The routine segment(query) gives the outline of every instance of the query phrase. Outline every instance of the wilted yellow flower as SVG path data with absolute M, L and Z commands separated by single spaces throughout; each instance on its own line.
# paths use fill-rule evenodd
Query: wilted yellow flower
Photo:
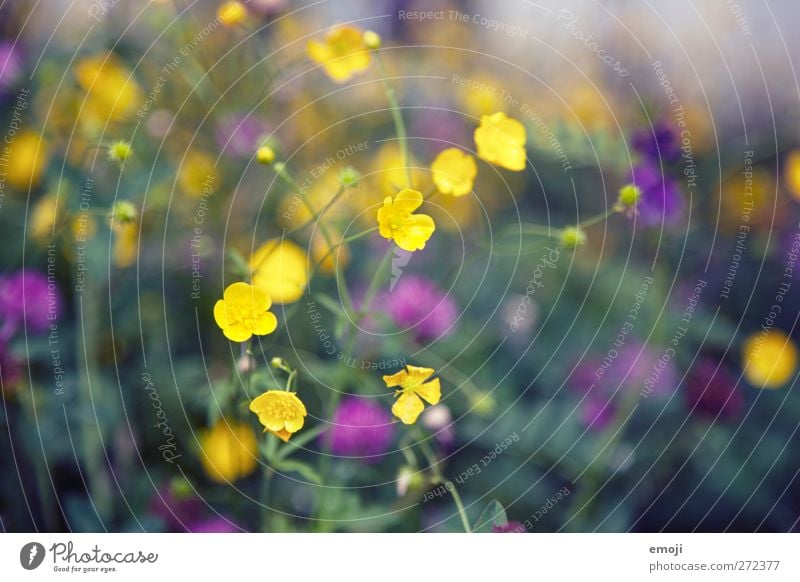
M 198 198 L 204 195 L 212 194 L 216 189 L 219 176 L 215 161 L 213 157 L 205 153 L 198 151 L 190 151 L 183 161 L 178 173 L 178 183 L 182 191 L 187 195 Z
M 407 188 L 400 191 L 393 200 L 389 195 L 384 200 L 384 204 L 378 211 L 377 217 L 381 236 L 390 240 L 394 240 L 395 244 L 402 249 L 411 252 L 424 249 L 427 242 L 435 230 L 435 223 L 429 215 L 412 213 L 422 205 L 423 197 L 421 192 Z
M 796 200 L 800 200 L 800 149 L 795 149 L 788 154 L 784 162 L 784 177 L 788 191 Z
M 39 183 L 48 159 L 48 150 L 47 145 L 42 136 L 30 131 L 22 131 L 12 139 L 8 138 L 9 143 L 4 146 L 9 148 L 7 163 L 5 167 L 5 176 L 6 182 L 15 188 L 26 191 L 30 188 L 36 187 Z
M 279 304 L 293 303 L 302 297 L 308 280 L 308 260 L 306 252 L 290 240 L 273 239 L 266 242 L 253 253 L 250 262 L 253 284 L 268 293 L 273 300 Z
M 199 440 L 201 449 L 201 462 L 206 472 L 212 480 L 221 483 L 227 483 L 232 482 L 251 473 L 257 467 L 258 442 L 254 431 L 248 424 L 235 422 L 228 422 L 224 419 L 219 419 L 211 429 L 201 433 Z
M 274 332 L 277 326 L 277 319 L 274 314 L 268 311 L 272 303 L 268 294 L 259 287 L 242 282 L 238 282 L 230 285 L 224 290 L 223 299 L 216 301 L 213 312 L 215 321 L 229 340 L 236 342 L 243 342 L 249 340 L 252 335 L 266 335 Z
M 743 346 L 743 358 L 744 374 L 749 383 L 758 388 L 776 389 L 784 385 L 795 374 L 797 367 L 798 353 L 797 348 L 793 341 L 781 330 L 773 329 L 767 332 L 757 332 L 748 337 Z
M 288 442 L 289 438 L 303 427 L 305 417 L 307 413 L 305 406 L 295 393 L 281 390 L 270 390 L 260 395 L 252 401 L 249 408 L 257 415 L 260 423 L 265 427 L 264 432 L 270 432 L 285 442 Z
M 524 127 L 519 121 L 508 117 L 502 111 L 491 115 L 482 115 L 480 126 L 475 130 L 474 137 L 477 148 L 478 156 L 491 163 L 513 171 L 521 171 L 525 169 L 526 157 L 525 145 L 526 141 L 526 131 Z
M 405 424 L 413 424 L 424 409 L 423 399 L 431 405 L 437 404 L 441 397 L 440 382 L 438 378 L 425 382 L 434 373 L 433 369 L 409 365 L 404 369 L 392 375 L 386 375 L 382 377 L 388 388 L 399 387 L 395 394 L 400 396 L 392 407 L 392 413 Z
M 307 46 L 307 54 L 315 62 L 321 65 L 329 77 L 337 83 L 344 83 L 355 74 L 362 72 L 367 69 L 370 63 L 370 55 L 364 43 L 361 29 L 351 26 L 340 26 L 330 30 L 326 35 L 324 42 L 310 41 Z
M 85 100 L 80 114 L 97 130 L 101 130 L 108 121 L 119 121 L 133 116 L 143 100 L 143 93 L 132 74 L 114 54 L 93 56 L 82 60 L 75 66 L 75 73 L 78 83 L 85 93 Z
M 470 155 L 457 148 L 448 148 L 439 153 L 431 165 L 433 181 L 440 193 L 453 195 L 457 197 L 465 195 L 472 191 L 477 171 L 477 165 L 474 158 Z
M 241 2 L 234 0 L 229 0 L 220 5 L 217 11 L 217 18 L 226 26 L 234 26 L 241 23 L 247 17 L 247 9 Z

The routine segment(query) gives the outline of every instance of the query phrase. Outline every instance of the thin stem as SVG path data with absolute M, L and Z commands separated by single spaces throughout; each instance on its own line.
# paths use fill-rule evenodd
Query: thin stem
M 472 533 L 472 529 L 467 515 L 465 507 L 455 485 L 449 479 L 445 478 L 438 466 L 439 463 L 422 434 L 418 432 L 420 440 L 419 441 L 420 449 L 425 457 L 434 476 L 434 480 L 444 485 L 447 491 L 451 493 L 464 529 L 466 533 Z
M 412 182 L 411 171 L 409 165 L 409 159 L 407 133 L 401 110 L 396 95 L 396 91 L 389 81 L 387 72 L 383 61 L 379 51 L 375 51 L 374 55 L 381 78 L 381 81 L 388 100 L 392 115 L 398 140 L 400 144 L 401 156 L 402 163 L 405 171 L 407 187 L 412 187 Z

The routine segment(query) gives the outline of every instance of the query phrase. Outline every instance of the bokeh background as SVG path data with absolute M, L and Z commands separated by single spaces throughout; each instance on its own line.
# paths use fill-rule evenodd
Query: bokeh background
M 215 1 L 3 1 L 0 5 L 0 225 L 0 380 L 0 531 L 461 531 L 462 523 L 442 474 L 457 487 L 471 525 L 498 531 L 794 531 L 800 521 L 797 356 L 800 274 L 800 166 L 797 4 L 749 0 L 706 2 L 551 1 L 457 2 L 250 0 L 243 18 L 227 23 Z M 445 147 L 474 151 L 473 132 L 482 116 L 502 110 L 527 128 L 527 169 L 513 173 L 482 162 L 470 196 L 437 196 L 425 203 L 438 228 L 423 252 L 392 254 L 392 272 L 381 278 L 369 311 L 357 322 L 342 314 L 343 293 L 362 303 L 389 244 L 375 232 L 343 245 L 305 285 L 310 265 L 326 256 L 320 222 L 344 238 L 375 225 L 375 211 L 405 173 L 383 84 L 384 75 L 394 86 L 408 130 L 413 181 L 422 191 L 431 187 L 430 162 Z M 226 285 L 251 275 L 251 254 L 274 239 L 283 239 L 283 260 L 260 275 L 272 289 L 279 329 L 256 342 L 252 356 L 222 335 L 211 314 Z M 386 75 L 374 64 L 345 83 L 334 83 L 307 54 L 307 43 L 344 24 L 380 33 Z M 278 356 L 297 371 L 297 390 L 308 410 L 305 429 L 287 446 L 264 434 L 247 404 L 258 393 L 286 382 L 270 361 Z M 393 395 L 380 378 L 408 363 L 434 368 L 442 384 L 442 400 L 409 428 L 390 415 Z M 611 212 L 621 187 L 634 182 L 644 196 L 636 211 Z M 287 184 L 255 155 L 268 144 L 301 188 Z M 583 222 L 586 245 L 565 249 L 558 233 Z M 298 202 L 298 191 L 325 212 L 319 219 Z M 124 163 L 114 157 L 114 143 L 133 148 Z M 343 179 L 355 181 L 346 195 L 331 202 Z

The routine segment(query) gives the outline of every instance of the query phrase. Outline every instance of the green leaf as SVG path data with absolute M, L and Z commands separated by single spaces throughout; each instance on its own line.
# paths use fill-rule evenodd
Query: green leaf
M 293 436 L 291 440 L 279 449 L 275 457 L 276 462 L 280 462 L 299 450 L 305 445 L 323 433 L 328 428 L 324 425 L 319 425 L 319 426 L 303 431 L 298 436 Z
M 294 472 L 298 473 L 307 480 L 318 485 L 322 483 L 321 477 L 319 475 L 312 467 L 300 461 L 288 460 L 283 460 L 274 465 L 274 470 L 284 473 L 285 472 Z
M 325 294 L 319 293 L 314 293 L 314 299 L 321 304 L 325 308 L 338 316 L 343 315 L 345 312 L 342 305 L 331 297 Z
M 493 526 L 502 526 L 508 523 L 507 517 L 504 509 L 501 503 L 496 500 L 492 500 L 480 515 L 474 526 L 473 531 L 485 533 L 490 532 Z
M 230 249 L 227 254 L 232 266 L 230 269 L 232 274 L 241 276 L 245 278 L 249 278 L 251 273 L 248 263 L 242 255 L 236 249 Z

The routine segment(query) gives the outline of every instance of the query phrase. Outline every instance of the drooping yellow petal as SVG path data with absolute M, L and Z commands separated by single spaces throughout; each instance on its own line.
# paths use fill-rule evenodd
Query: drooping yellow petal
M 424 405 L 421 399 L 416 395 L 410 392 L 403 392 L 392 407 L 392 413 L 397 417 L 405 424 L 413 424 L 424 409 Z
M 415 366 L 411 365 L 407 365 L 409 383 L 416 384 L 421 383 L 428 379 L 432 375 L 434 374 L 435 370 L 431 368 Z
M 422 205 L 423 201 L 422 193 L 416 190 L 408 188 L 405 188 L 397 194 L 394 200 L 394 206 L 397 210 L 410 213 L 418 209 Z
M 408 377 L 408 373 L 405 368 L 392 375 L 384 375 L 383 380 L 388 388 L 395 387 L 403 385 Z

